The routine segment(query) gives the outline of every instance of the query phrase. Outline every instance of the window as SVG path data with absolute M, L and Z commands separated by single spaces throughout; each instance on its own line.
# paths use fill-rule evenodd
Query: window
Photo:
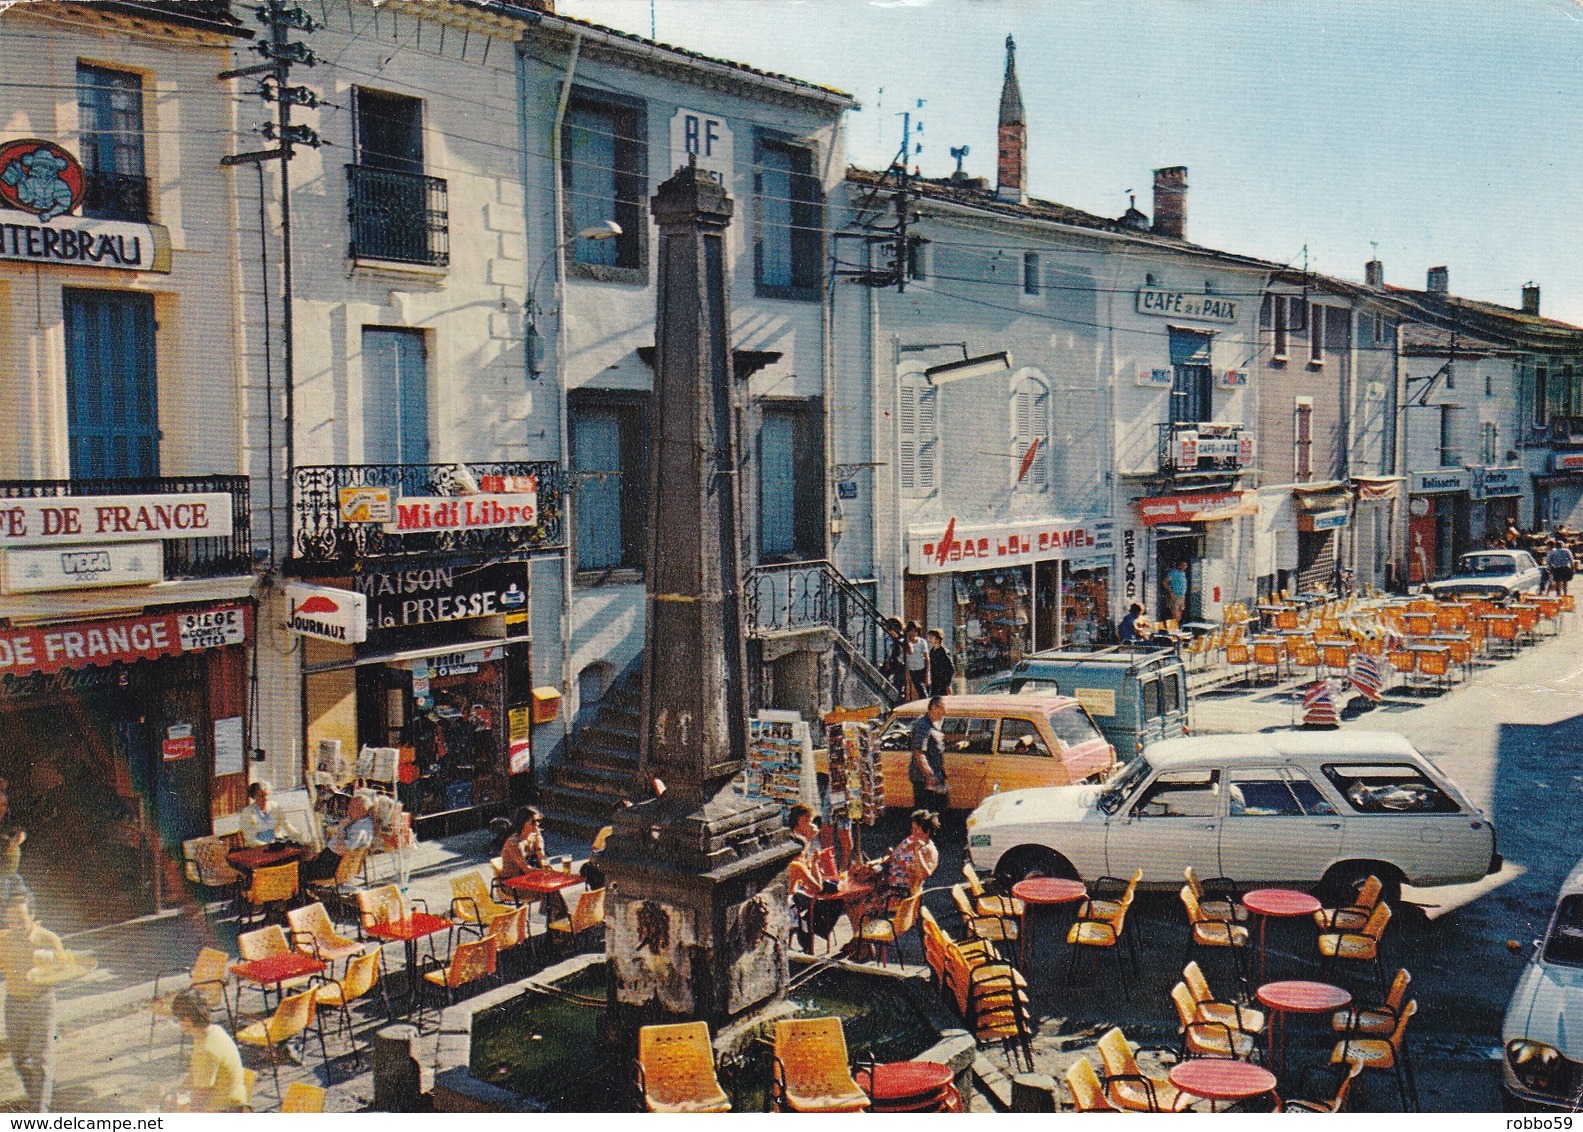
M 1313 406 L 1311 398 L 1302 397 L 1296 399 L 1294 411 L 1294 482 L 1308 482 L 1313 478 L 1312 449 L 1313 440 L 1312 431 Z
M 354 89 L 354 134 L 355 164 L 347 166 L 352 257 L 446 267 L 449 260 L 448 206 L 447 181 L 424 174 L 423 105 L 420 99 L 358 87 Z
M 1049 467 L 1050 400 L 1048 388 L 1042 381 L 1032 377 L 1021 379 L 1012 395 L 1012 455 L 1016 458 L 1012 468 L 1015 489 L 1030 492 L 1042 492 L 1048 490 L 1050 480 Z M 1023 462 L 1027 460 L 1030 449 L 1034 449 L 1032 459 L 1023 473 Z
M 1181 684 L 1180 677 L 1174 672 L 1161 677 L 1159 681 L 1161 714 L 1169 714 L 1183 711 L 1181 696 Z
M 1022 287 L 1024 295 L 1035 296 L 1041 294 L 1040 269 L 1039 255 L 1035 252 L 1024 252 L 1022 259 Z
M 86 217 L 141 222 L 149 219 L 148 194 L 145 166 L 142 76 L 79 63 L 77 69 L 80 157 L 85 177 L 82 211 Z
M 1301 332 L 1306 324 L 1307 302 L 1299 296 L 1271 294 L 1266 296 L 1261 311 L 1261 328 L 1272 330 L 1272 361 L 1283 362 L 1287 359 L 1289 341 L 1293 332 Z
M 1441 467 L 1455 466 L 1461 464 L 1462 458 L 1460 447 L 1457 443 L 1458 406 L 1450 405 L 1440 405 L 1439 436 L 1439 458 Z
M 1002 721 L 998 743 L 998 748 L 1001 754 L 1021 754 L 1037 756 L 1049 756 L 1051 752 L 1032 721 L 1010 718 Z
M 908 243 L 907 272 L 909 279 L 922 281 L 928 279 L 928 249 L 929 241 L 922 237 L 909 237 Z
M 416 98 L 358 87 L 354 89 L 354 128 L 357 163 L 368 168 L 400 173 L 421 174 L 424 170 L 422 101 Z
M 429 463 L 428 382 L 424 334 L 418 330 L 365 327 L 362 332 L 364 440 L 364 463 L 421 465 Z
M 646 245 L 645 203 L 648 191 L 646 136 L 646 118 L 641 102 L 618 101 L 582 92 L 573 94 L 563 126 L 563 181 L 567 196 L 567 229 L 571 234 L 613 220 L 622 228 L 622 236 L 604 240 L 574 239 L 569 255 L 573 269 L 584 277 L 640 283 Z
M 758 209 L 755 256 L 757 294 L 762 297 L 815 300 L 820 296 L 822 276 L 822 192 L 815 170 L 813 149 L 761 134 L 758 139 L 756 186 Z
M 1546 428 L 1549 419 L 1548 406 L 1548 368 L 1541 366 L 1535 369 L 1535 390 L 1533 408 L 1533 421 L 1536 428 Z
M 1152 720 L 1161 714 L 1161 700 L 1159 682 L 1155 680 L 1141 681 L 1139 685 L 1140 695 L 1140 709 L 1144 721 Z
M 1391 321 L 1382 315 L 1375 318 L 1374 323 L 1374 345 L 1379 346 L 1389 346 L 1395 342 L 1395 326 Z
M 1229 785 L 1230 815 L 1235 816 L 1303 816 L 1304 810 L 1277 769 L 1236 771 L 1231 774 Z
M 1427 779 L 1417 768 L 1407 765 L 1354 766 L 1344 765 L 1324 765 L 1323 772 L 1346 799 L 1353 809 L 1361 813 L 1387 813 L 1410 812 L 1459 813 L 1459 805 Z
M 941 729 L 944 736 L 946 752 L 975 755 L 986 755 L 994 752 L 995 719 L 967 719 L 947 716 L 941 722 Z
M 1482 426 L 1482 462 L 1487 466 L 1497 464 L 1500 459 L 1499 428 L 1495 422 L 1484 422 Z
M 1212 401 L 1212 335 L 1170 328 L 1169 346 L 1173 371 L 1173 386 L 1171 396 L 1171 422 L 1179 424 L 1195 424 L 1213 420 Z
M 759 463 L 759 541 L 761 561 L 804 560 L 823 556 L 824 501 L 822 419 L 818 402 L 781 403 L 763 402 L 761 408 L 758 451 Z
M 1311 321 L 1309 337 L 1310 351 L 1309 364 L 1315 366 L 1322 365 L 1324 361 L 1325 333 L 1327 314 L 1326 308 L 1318 304 L 1313 304 L 1311 308 Z
M 592 571 L 641 570 L 645 563 L 648 457 L 647 395 L 582 391 L 571 394 L 570 422 L 575 509 L 576 570 L 584 575 Z
M 1133 814 L 1150 817 L 1215 817 L 1218 813 L 1219 770 L 1176 770 L 1162 773 L 1146 790 L 1133 809 Z
M 1563 897 L 1558 904 L 1550 930 L 1545 943 L 1543 959 L 1547 963 L 1583 968 L 1583 895 L 1570 894 Z
M 70 466 L 73 479 L 159 476 L 159 438 L 154 301 L 147 293 L 69 289 L 63 289 Z
M 905 495 L 916 497 L 929 495 L 935 490 L 937 441 L 936 428 L 937 390 L 920 371 L 900 378 L 898 419 L 901 447 L 898 457 L 901 488 Z
M 1103 736 L 1081 704 L 1052 713 L 1047 719 L 1050 729 L 1057 741 L 1067 748 L 1095 741 L 1103 741 Z

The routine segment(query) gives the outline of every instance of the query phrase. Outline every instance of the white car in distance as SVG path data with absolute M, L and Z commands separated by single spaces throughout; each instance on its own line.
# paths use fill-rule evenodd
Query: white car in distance
M 1286 732 L 1172 739 L 1152 744 L 1098 786 L 1050 787 L 1009 792 L 988 797 L 967 820 L 968 852 L 976 870 L 994 872 L 1004 886 L 1030 875 L 1066 876 L 1088 881 L 1101 876 L 1126 877 L 1141 867 L 1145 886 L 1169 890 L 1181 886 L 1187 865 L 1203 876 L 1227 876 L 1243 886 L 1321 887 L 1327 896 L 1346 899 L 1370 873 L 1381 878 L 1386 900 L 1396 900 L 1402 883 L 1425 886 L 1472 882 L 1500 868 L 1494 826 L 1453 783 L 1399 735 L 1379 731 Z

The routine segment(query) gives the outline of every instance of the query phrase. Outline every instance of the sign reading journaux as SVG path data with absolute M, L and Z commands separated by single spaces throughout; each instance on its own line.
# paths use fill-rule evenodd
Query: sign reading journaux
M 286 588 L 290 611 L 286 628 L 293 633 L 344 644 L 360 643 L 366 640 L 367 626 L 367 599 L 359 592 L 292 582 Z

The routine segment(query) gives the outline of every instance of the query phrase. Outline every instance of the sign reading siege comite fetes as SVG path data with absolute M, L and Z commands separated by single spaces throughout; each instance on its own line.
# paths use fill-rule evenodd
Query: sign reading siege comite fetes
M 452 530 L 467 530 L 509 527 L 531 527 L 537 525 L 536 492 L 508 494 L 475 494 L 463 496 L 403 497 L 396 500 L 394 520 L 383 525 L 386 533 L 405 534 Z
M 242 643 L 248 635 L 249 611 L 244 606 L 225 606 L 197 611 L 153 614 L 133 618 L 73 623 L 66 625 L 0 630 L 0 676 L 53 673 L 66 669 L 135 662 Z
M 0 547 L 63 543 L 231 537 L 233 532 L 232 499 L 227 492 L 113 496 L 56 496 L 0 500 Z
M 909 572 L 919 574 L 990 568 L 1050 560 L 1108 556 L 1113 550 L 1112 524 L 1107 520 L 1048 520 L 1037 522 L 979 528 L 959 528 L 952 525 L 937 531 L 932 528 L 909 530 Z

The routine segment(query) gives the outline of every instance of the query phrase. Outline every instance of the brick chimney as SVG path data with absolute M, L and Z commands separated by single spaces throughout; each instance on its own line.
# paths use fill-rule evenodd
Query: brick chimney
M 1367 262 L 1365 266 L 1365 285 L 1373 289 L 1384 290 L 1383 262 L 1376 258 Z
M 1535 316 L 1540 316 L 1540 286 L 1531 281 L 1523 286 L 1521 308 L 1524 313 Z
M 1027 201 L 1026 123 L 1020 89 L 1015 71 L 1015 45 L 1013 36 L 1006 37 L 1006 65 L 999 110 L 996 196 L 999 200 L 1021 204 Z
M 1153 233 L 1172 238 L 1186 239 L 1187 199 L 1187 167 L 1177 166 L 1154 170 L 1154 208 Z
M 1448 267 L 1442 265 L 1429 268 L 1427 272 L 1426 290 L 1432 293 L 1445 294 L 1449 292 L 1449 276 Z

